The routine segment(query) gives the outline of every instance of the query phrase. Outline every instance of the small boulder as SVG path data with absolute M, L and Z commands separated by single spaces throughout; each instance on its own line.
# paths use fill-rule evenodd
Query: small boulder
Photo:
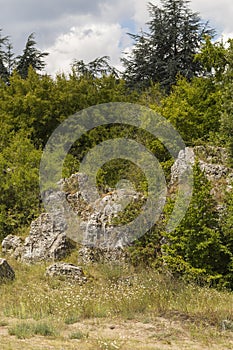
M 5 259 L 0 258 L 0 283 L 6 282 L 7 281 L 14 280 L 15 276 L 15 272 L 14 271 Z
M 46 271 L 46 276 L 54 277 L 58 277 L 64 279 L 71 280 L 75 282 L 77 282 L 81 284 L 86 283 L 87 279 L 85 276 L 82 268 L 73 264 L 65 263 L 60 262 L 62 263 L 56 263 L 48 267 Z
M 180 151 L 177 158 L 171 168 L 171 181 L 170 185 L 172 186 L 177 184 L 182 177 L 183 175 L 187 176 L 195 163 L 195 154 L 192 147 L 186 147 L 185 149 Z
M 7 238 L 6 236 L 2 242 L 2 253 L 4 254 L 8 254 L 12 255 L 16 259 L 20 257 L 23 243 L 23 240 L 18 236 L 12 235 L 8 235 Z
M 71 249 L 75 247 L 67 237 L 65 233 L 65 224 L 63 218 L 54 216 L 53 214 L 43 213 L 40 217 L 35 220 L 31 223 L 30 234 L 25 240 L 23 247 L 21 256 L 21 260 L 28 263 L 34 263 L 42 261 L 59 260 L 63 258 L 69 254 Z

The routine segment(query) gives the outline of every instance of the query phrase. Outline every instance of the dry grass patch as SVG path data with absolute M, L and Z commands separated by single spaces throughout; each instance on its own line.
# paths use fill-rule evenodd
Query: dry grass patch
M 72 349 L 73 343 L 79 342 L 80 349 L 92 349 L 111 348 L 113 339 L 121 349 L 129 349 L 133 340 L 140 342 L 132 346 L 136 349 L 143 349 L 143 340 L 133 331 L 139 327 L 144 334 L 148 339 L 148 347 L 154 344 L 168 342 L 172 344 L 178 339 L 187 339 L 205 344 L 211 343 L 213 339 L 221 345 L 232 344 L 233 330 L 233 293 L 226 291 L 219 291 L 205 287 L 200 287 L 175 280 L 170 276 L 160 274 L 154 270 L 136 270 L 132 266 L 100 265 L 84 266 L 84 270 L 88 278 L 88 282 L 82 285 L 50 278 L 45 276 L 46 264 L 29 266 L 20 264 L 13 260 L 9 260 L 16 273 L 16 281 L 0 286 L 1 301 L 0 318 L 0 326 L 9 327 L 9 332 L 19 338 L 29 336 L 35 339 L 39 336 L 53 335 L 61 344 L 68 341 L 66 349 Z M 130 339 L 125 345 L 119 337 L 117 332 L 113 330 L 109 333 L 114 334 L 115 338 L 111 338 L 104 328 L 107 321 L 119 326 L 120 323 L 131 322 L 128 332 Z M 87 321 L 91 323 L 95 320 L 93 326 L 87 329 L 79 326 Z M 39 330 L 28 326 L 31 322 L 35 325 L 40 325 Z M 99 333 L 95 333 L 91 328 L 96 328 Z M 48 332 L 53 326 L 53 333 Z

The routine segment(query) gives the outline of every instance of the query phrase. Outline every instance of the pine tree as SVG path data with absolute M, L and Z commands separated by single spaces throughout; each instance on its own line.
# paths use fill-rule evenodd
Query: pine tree
M 177 75 L 180 74 L 189 79 L 198 74 L 201 70 L 200 62 L 194 61 L 194 57 L 200 47 L 205 35 L 213 37 L 214 31 L 208 28 L 208 24 L 202 24 L 198 13 L 192 12 L 188 6 L 189 1 L 181 0 L 162 0 L 162 8 L 149 3 L 149 11 L 151 19 L 148 23 L 149 31 L 148 33 L 143 32 L 139 35 L 131 35 L 135 42 L 132 54 L 127 58 L 122 59 L 125 67 L 125 77 L 130 86 L 138 86 L 139 88 L 147 86 L 152 82 L 158 82 L 169 91 L 171 85 L 175 84 Z
M 45 52 L 44 53 L 39 50 L 34 46 L 36 46 L 36 42 L 34 39 L 35 35 L 33 33 L 29 35 L 23 54 L 17 57 L 17 66 L 16 68 L 22 78 L 26 78 L 28 75 L 28 70 L 30 66 L 34 69 L 34 70 L 39 71 L 43 70 L 46 64 L 45 63 L 43 59 L 45 57 L 49 54 Z
M 227 48 L 225 56 L 227 63 L 227 67 L 224 73 L 221 84 L 222 88 L 221 94 L 222 100 L 222 105 L 221 128 L 221 136 L 224 141 L 228 149 L 230 155 L 229 160 L 230 165 L 233 165 L 233 126 L 233 39 L 229 39 L 228 43 L 229 47 Z
M 8 72 L 5 60 L 6 60 L 6 53 L 5 51 L 6 47 L 9 43 L 8 37 L 7 36 L 3 37 L 1 34 L 2 29 L 0 29 L 0 78 L 4 81 L 8 81 L 9 76 L 9 72 Z
M 78 76 L 82 76 L 97 77 L 95 78 L 102 77 L 108 75 L 114 75 L 112 76 L 118 77 L 118 73 L 120 73 L 114 67 L 110 66 L 109 61 L 109 57 L 107 56 L 101 56 L 103 57 L 99 57 L 94 60 L 89 62 L 90 63 L 86 63 L 82 60 L 75 60 L 72 66 L 73 72 L 75 72 Z
M 191 269 L 198 269 L 204 271 L 207 276 L 215 276 L 220 279 L 228 274 L 229 264 L 231 261 L 231 254 L 225 242 L 223 233 L 220 226 L 220 217 L 218 212 L 216 209 L 216 203 L 210 192 L 211 188 L 210 183 L 200 169 L 198 164 L 196 164 L 193 169 L 194 173 L 194 181 L 193 196 L 188 210 L 185 217 L 177 228 L 172 232 L 168 234 L 169 243 L 166 247 L 167 256 L 164 257 L 169 261 L 171 256 L 173 262 L 183 261 L 183 263 Z
M 15 65 L 15 60 L 14 56 L 13 47 L 11 43 L 9 41 L 6 46 L 5 58 L 6 66 L 8 74 L 9 77 L 11 75 Z

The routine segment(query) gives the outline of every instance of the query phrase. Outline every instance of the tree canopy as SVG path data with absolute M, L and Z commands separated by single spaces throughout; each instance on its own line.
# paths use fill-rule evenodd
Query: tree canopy
M 208 23 L 202 23 L 199 14 L 192 11 L 189 7 L 189 2 L 184 0 L 162 0 L 162 8 L 149 3 L 149 8 L 150 20 L 148 23 L 148 32 L 143 32 L 139 34 L 130 34 L 135 43 L 131 54 L 122 60 L 125 67 L 124 77 L 130 86 L 138 86 L 139 88 L 148 87 L 151 82 L 159 82 L 167 91 L 176 81 L 178 73 L 189 80 L 194 76 L 201 72 L 201 66 L 200 62 L 193 60 L 198 51 L 206 35 L 212 37 L 214 34 L 214 30 L 208 28 Z
M 233 156 L 233 40 L 226 43 L 212 40 L 213 31 L 200 21 L 199 15 L 190 10 L 186 1 L 178 0 L 164 0 L 162 8 L 149 4 L 150 12 L 149 32 L 133 36 L 136 42 L 131 57 L 125 61 L 126 71 L 123 76 L 112 67 L 107 56 L 100 57 L 87 63 L 82 60 L 74 60 L 69 74 L 58 74 L 54 77 L 41 73 L 45 66 L 44 58 L 46 54 L 37 49 L 34 33 L 29 36 L 23 54 L 15 57 L 11 43 L 7 36 L 0 36 L 0 123 L 1 127 L 0 148 L 0 241 L 9 233 L 20 234 L 41 211 L 38 182 L 40 157 L 47 141 L 56 127 L 69 116 L 88 107 L 109 102 L 128 102 L 147 106 L 166 118 L 183 138 L 187 146 L 224 146 Z M 163 248 L 166 254 L 161 258 L 161 236 L 165 237 L 164 232 L 164 225 L 172 206 L 173 192 L 158 223 L 131 247 L 131 255 L 133 263 L 141 263 L 156 267 L 168 268 L 175 276 L 192 275 L 197 280 L 203 280 L 233 288 L 232 270 L 233 262 L 233 222 L 232 217 L 233 209 L 231 179 L 224 180 L 218 185 L 227 187 L 229 194 L 221 193 L 219 203 L 212 194 L 211 184 L 196 163 L 194 170 L 194 191 L 190 206 L 184 218 L 174 232 L 169 232 L 166 237 L 170 241 Z M 170 178 L 172 165 L 174 160 L 161 142 L 142 127 L 138 128 L 128 125 L 115 124 L 103 125 L 88 131 L 73 144 L 63 164 L 63 176 L 67 177 L 79 170 L 79 164 L 88 151 L 103 141 L 115 138 L 122 138 L 132 139 L 146 147 L 159 160 L 168 184 Z M 148 185 L 143 172 L 130 161 L 119 159 L 115 159 L 103 165 L 98 174 L 97 184 L 102 192 L 114 186 L 123 178 L 132 181 L 136 188 L 146 195 Z M 129 207 L 126 213 L 121 216 L 122 223 L 133 217 L 135 211 L 142 209 Z M 223 206 L 223 212 L 215 209 Z M 145 125 L 149 122 L 145 114 Z
M 18 72 L 22 78 L 26 78 L 28 74 L 29 67 L 31 66 L 35 71 L 39 72 L 43 70 L 46 65 L 44 59 L 49 53 L 43 52 L 36 48 L 35 34 L 31 33 L 28 38 L 24 49 L 22 55 L 15 56 L 13 52 L 13 47 L 8 36 L 1 36 L 2 29 L 0 29 L 0 77 L 4 82 L 9 82 L 9 78 L 14 70 Z

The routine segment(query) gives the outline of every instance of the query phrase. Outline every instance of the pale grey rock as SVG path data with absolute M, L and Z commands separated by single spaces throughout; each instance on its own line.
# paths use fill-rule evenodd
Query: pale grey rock
M 3 283 L 7 281 L 11 281 L 14 280 L 15 277 L 15 273 L 11 266 L 8 263 L 6 259 L 4 259 L 0 258 L 0 283 Z
M 187 172 L 188 175 L 189 170 L 191 170 L 195 162 L 195 154 L 193 148 L 189 147 L 184 148 L 186 149 L 180 151 L 176 160 L 171 168 L 171 178 L 170 185 L 176 185 L 182 178 Z
M 9 235 L 3 239 L 2 244 L 2 253 L 11 255 L 15 258 L 18 259 L 21 255 L 23 243 L 23 241 L 21 237 L 13 235 Z
M 56 263 L 48 267 L 46 271 L 46 275 L 50 277 L 56 277 L 73 281 L 73 282 L 77 282 L 81 284 L 87 282 L 87 278 L 85 276 L 82 268 L 73 264 L 66 263 L 60 262 L 61 263 Z
M 181 150 L 171 169 L 171 185 L 178 183 L 179 177 L 183 174 L 195 164 L 196 158 L 200 167 L 200 168 L 205 174 L 208 180 L 213 181 L 217 181 L 223 178 L 229 179 L 233 177 L 233 172 L 230 168 L 225 165 L 227 162 L 225 156 L 226 156 L 226 152 L 224 148 L 217 147 L 216 150 L 214 147 L 210 147 L 208 152 L 204 146 L 197 146 L 193 148 L 187 147 L 183 150 Z M 215 162 L 219 161 L 219 163 Z
M 38 219 L 32 221 L 29 235 L 26 239 L 22 249 L 21 260 L 25 262 L 32 263 L 38 262 L 40 261 L 59 260 L 63 258 L 69 254 L 72 247 L 72 245 L 65 233 L 66 225 L 62 217 L 55 215 L 47 213 L 42 213 Z
M 200 168 L 205 174 L 208 179 L 214 181 L 220 180 L 221 178 L 225 177 L 229 174 L 230 170 L 229 168 L 223 165 L 219 164 L 212 164 L 206 163 L 200 160 L 199 162 Z
M 129 203 L 134 203 L 143 199 L 142 195 L 134 190 L 122 189 L 120 190 L 115 190 L 98 199 L 87 207 L 81 214 L 81 227 L 83 234 L 83 245 L 89 247 L 94 247 L 108 249 L 122 248 L 129 245 L 133 233 L 128 231 L 126 235 L 116 228 L 118 227 L 113 225 L 113 220 L 118 217 L 118 213 L 123 211 Z
M 231 192 L 233 188 L 233 169 L 228 167 L 227 154 L 226 149 L 219 147 L 206 146 L 208 147 L 200 146 L 195 146 L 194 148 L 188 147 L 181 151 L 180 152 L 171 169 L 171 180 L 170 185 L 171 193 L 175 187 L 176 188 L 177 184 L 183 182 L 179 182 L 183 174 L 187 173 L 192 168 L 195 163 L 195 160 L 197 160 L 200 168 L 210 182 L 212 187 L 211 193 L 220 205 L 223 198 L 223 193 L 226 191 Z

